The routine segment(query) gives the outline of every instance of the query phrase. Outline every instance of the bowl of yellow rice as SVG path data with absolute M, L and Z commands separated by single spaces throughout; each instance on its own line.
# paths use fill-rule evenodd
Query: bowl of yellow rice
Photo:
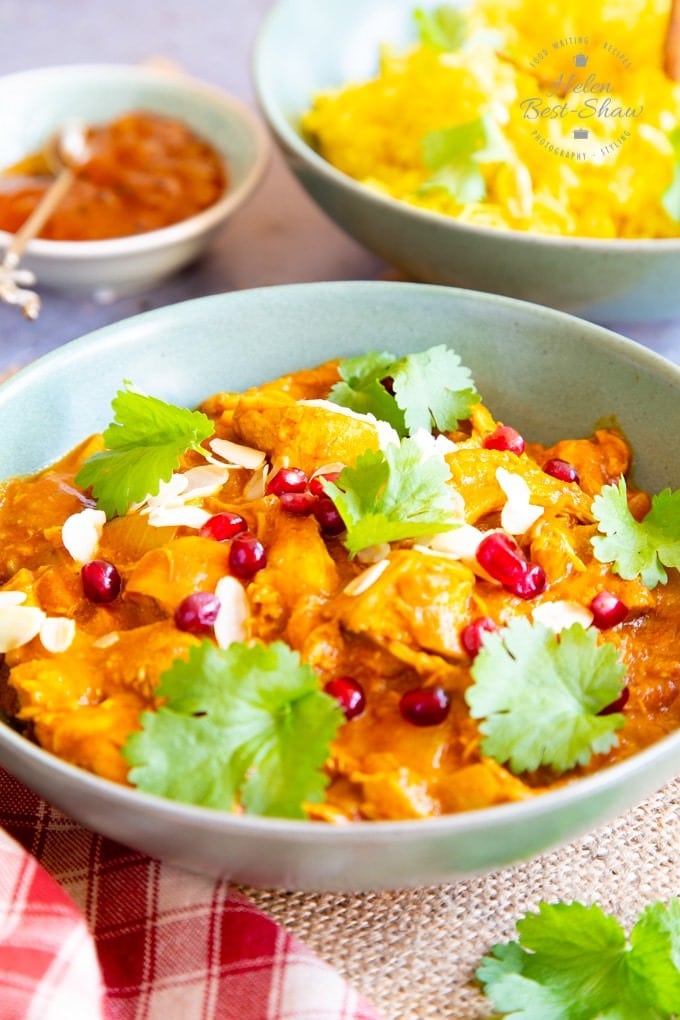
M 341 228 L 412 280 L 460 286 L 522 298 L 602 321 L 641 321 L 674 317 L 680 310 L 680 96 L 671 62 L 670 5 L 666 0 L 632 0 L 627 4 L 542 5 L 533 0 L 472 0 L 467 6 L 396 0 L 278 0 L 261 27 L 254 55 L 254 76 L 260 107 L 293 172 L 314 200 Z

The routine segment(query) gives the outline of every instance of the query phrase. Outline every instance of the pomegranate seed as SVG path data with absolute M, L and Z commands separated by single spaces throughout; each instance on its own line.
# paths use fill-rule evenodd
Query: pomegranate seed
M 232 541 L 229 552 L 229 567 L 232 574 L 242 579 L 250 579 L 260 570 L 266 566 L 266 552 L 263 545 L 255 536 L 248 533 L 242 533 L 235 536 Z
M 486 634 L 496 631 L 498 627 L 490 617 L 485 616 L 474 619 L 461 632 L 461 643 L 470 658 L 475 658 L 482 646 Z
M 607 715 L 619 712 L 624 708 L 629 699 L 630 692 L 628 686 L 625 686 L 622 690 L 618 698 L 600 711 L 598 715 Z
M 490 576 L 505 586 L 513 584 L 525 571 L 527 567 L 527 562 L 514 538 L 503 532 L 495 531 L 487 534 L 481 541 L 476 552 L 476 558 L 479 563 Z
M 341 472 L 338 471 L 319 474 L 312 477 L 309 483 L 309 491 L 313 494 L 320 497 L 325 496 L 325 492 L 322 484 L 324 480 L 327 480 L 335 483 L 339 477 Z
M 318 497 L 308 490 L 303 492 L 288 492 L 282 493 L 279 497 L 282 509 L 289 514 L 302 516 L 311 514 L 317 505 Z
M 450 701 L 446 692 L 440 688 L 417 688 L 405 692 L 400 699 L 399 706 L 402 717 L 408 722 L 414 725 L 423 727 L 437 725 L 444 721 L 449 712 L 450 706 Z
M 102 560 L 93 560 L 83 565 L 81 572 L 81 578 L 85 597 L 92 602 L 103 604 L 112 602 L 120 593 L 122 583 L 120 575 L 116 567 L 108 561 Z
M 347 720 L 351 720 L 361 714 L 365 707 L 365 695 L 361 684 L 352 678 L 343 676 L 332 679 L 324 687 L 325 692 L 337 700 L 344 713 Z
M 510 592 L 524 599 L 533 598 L 545 590 L 547 580 L 543 568 L 526 560 L 515 539 L 503 532 L 491 532 L 483 538 L 477 549 L 476 556 L 478 562 L 491 577 L 498 581 Z
M 544 592 L 547 584 L 547 580 L 545 572 L 539 564 L 528 563 L 525 573 L 519 577 L 510 587 L 510 591 L 517 596 L 524 599 L 531 599 L 539 595 Z
M 345 525 L 340 514 L 332 500 L 327 497 L 320 497 L 313 511 L 323 533 L 330 536 L 337 535 L 345 530 Z
M 298 492 L 302 492 L 306 489 L 308 482 L 308 478 L 305 472 L 301 469 L 294 467 L 289 467 L 278 470 L 269 480 L 266 486 L 266 493 L 280 496 L 282 493 Z
M 490 449 L 502 451 L 508 451 L 520 456 L 525 451 L 525 440 L 512 426 L 499 425 L 494 432 L 487 436 L 484 440 L 482 445 L 486 449 Z
M 246 530 L 248 525 L 242 516 L 235 512 L 225 511 L 217 514 L 209 518 L 199 530 L 198 534 L 202 537 L 210 538 L 219 541 L 225 541 Z
M 220 599 L 212 593 L 202 591 L 193 593 L 183 599 L 176 608 L 174 616 L 174 622 L 178 629 L 195 634 L 207 633 L 211 631 L 217 617 L 220 607 Z
M 614 594 L 606 590 L 601 590 L 593 599 L 590 604 L 590 608 L 593 614 L 593 623 L 600 630 L 608 629 L 615 626 L 624 620 L 628 613 L 628 607 Z
M 579 475 L 575 468 L 568 462 L 559 458 L 550 458 L 543 466 L 543 471 L 547 474 L 563 482 L 568 482 L 579 483 Z

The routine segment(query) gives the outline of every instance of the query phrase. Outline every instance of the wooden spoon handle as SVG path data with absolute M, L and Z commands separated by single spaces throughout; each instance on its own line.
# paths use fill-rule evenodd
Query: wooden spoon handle
M 38 234 L 44 224 L 61 201 L 73 182 L 75 177 L 74 171 L 65 166 L 58 174 L 30 215 L 15 234 L 11 243 L 5 253 L 2 263 L 3 268 L 13 269 L 17 266 L 26 245 L 30 240 Z
M 664 69 L 669 78 L 673 81 L 680 81 L 680 0 L 672 0 L 664 48 Z

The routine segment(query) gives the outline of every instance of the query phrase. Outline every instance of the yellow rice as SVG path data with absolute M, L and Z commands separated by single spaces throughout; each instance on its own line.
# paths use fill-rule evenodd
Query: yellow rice
M 669 14 L 669 0 L 614 0 L 598 5 L 589 0 L 573 0 L 569 4 L 543 0 L 479 0 L 467 9 L 469 36 L 465 47 L 451 52 L 420 42 L 404 53 L 382 48 L 377 77 L 316 96 L 302 123 L 303 131 L 325 159 L 356 180 L 406 202 L 471 223 L 551 234 L 605 238 L 660 238 L 680 235 L 680 226 L 663 207 L 662 197 L 673 181 L 676 159 L 669 135 L 680 123 L 680 89 L 663 71 L 663 45 Z M 487 191 L 480 201 L 461 202 L 445 187 L 424 187 L 433 173 L 423 159 L 423 139 L 428 133 L 471 122 L 483 116 L 492 118 L 504 141 L 505 155 L 499 161 L 478 163 Z M 561 118 L 542 118 L 538 112 L 566 102 L 571 111 Z M 588 127 L 588 141 L 573 141 L 573 129 Z M 566 95 L 553 94 L 559 78 L 568 85 Z

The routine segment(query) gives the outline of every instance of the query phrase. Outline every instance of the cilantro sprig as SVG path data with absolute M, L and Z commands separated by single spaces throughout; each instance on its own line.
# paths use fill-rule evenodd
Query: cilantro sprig
M 91 489 L 99 507 L 110 517 L 124 514 L 131 504 L 142 501 L 147 495 L 157 495 L 161 482 L 167 481 L 178 466 L 182 455 L 190 450 L 202 451 L 199 444 L 213 434 L 214 425 L 206 415 L 167 403 L 157 398 L 128 389 L 119 390 L 112 402 L 114 420 L 103 432 L 104 450 L 87 459 L 76 476 L 76 484 Z
M 436 453 L 426 456 L 415 438 L 405 438 L 398 444 L 389 444 L 384 451 L 367 451 L 358 457 L 355 466 L 343 468 L 336 484 L 327 480 L 323 482 L 324 489 L 333 501 L 346 526 L 345 544 L 351 556 L 372 545 L 437 533 L 455 527 L 456 493 L 447 483 L 451 476 L 444 457 Z
M 468 22 L 465 13 L 451 5 L 443 5 L 430 10 L 416 9 L 414 14 L 420 41 L 442 51 L 455 51 L 461 49 L 468 37 Z
M 487 196 L 486 181 L 479 166 L 484 163 L 504 161 L 507 157 L 507 149 L 499 129 L 492 117 L 487 114 L 473 120 L 430 132 L 422 138 L 423 161 L 432 174 L 420 187 L 421 192 L 443 187 L 458 203 L 482 202 Z
M 661 204 L 671 218 L 676 222 L 680 222 L 680 127 L 676 127 L 669 134 L 668 138 L 673 150 L 673 177 L 671 183 L 661 196 Z
M 484 737 L 481 746 L 484 753 L 501 763 L 508 762 L 514 772 L 532 771 L 544 764 L 562 773 L 579 764 L 587 764 L 592 753 L 605 753 L 617 743 L 615 731 L 625 723 L 621 713 L 598 714 L 620 696 L 625 668 L 619 660 L 616 648 L 610 644 L 598 645 L 596 633 L 576 623 L 558 635 L 541 624 L 517 617 L 501 630 L 488 634 L 471 670 L 474 682 L 465 693 L 472 718 L 485 720 L 478 726 Z
M 471 374 L 454 351 L 444 345 L 440 345 L 399 358 L 388 352 L 376 351 L 342 361 L 338 367 L 342 381 L 334 385 L 328 397 L 331 401 L 360 413 L 370 413 L 392 425 L 402 438 L 420 429 L 446 431 L 456 430 L 459 422 L 467 419 L 479 398 Z
M 669 1020 L 680 1015 L 680 899 L 674 898 L 666 905 L 658 901 L 642 911 L 628 939 L 619 922 L 596 905 L 586 906 L 578 902 L 549 904 L 542 901 L 537 913 L 530 913 L 516 923 L 520 941 L 495 945 L 475 973 L 497 1010 L 509 1020 L 605 1020 Z
M 322 769 L 328 755 L 330 743 L 344 718 L 335 700 L 319 690 L 315 672 L 281 641 L 268 646 L 234 643 L 222 650 L 207 640 L 192 648 L 187 661 L 177 660 L 162 677 L 156 693 L 166 701 L 157 711 L 141 714 L 142 730 L 129 736 L 122 753 L 132 767 L 128 778 L 140 789 L 176 800 L 226 810 L 241 804 L 247 812 L 278 817 L 304 818 L 303 803 L 321 801 L 327 781 Z
M 667 489 L 653 496 L 650 510 L 640 523 L 634 518 L 628 506 L 626 482 L 622 477 L 618 483 L 605 486 L 593 501 L 592 508 L 601 534 L 591 539 L 596 558 L 601 562 L 612 563 L 614 569 L 622 578 L 630 580 L 640 576 L 646 587 L 653 589 L 659 583 L 666 584 L 668 577 L 665 567 L 680 569 L 680 490 L 672 491 Z

